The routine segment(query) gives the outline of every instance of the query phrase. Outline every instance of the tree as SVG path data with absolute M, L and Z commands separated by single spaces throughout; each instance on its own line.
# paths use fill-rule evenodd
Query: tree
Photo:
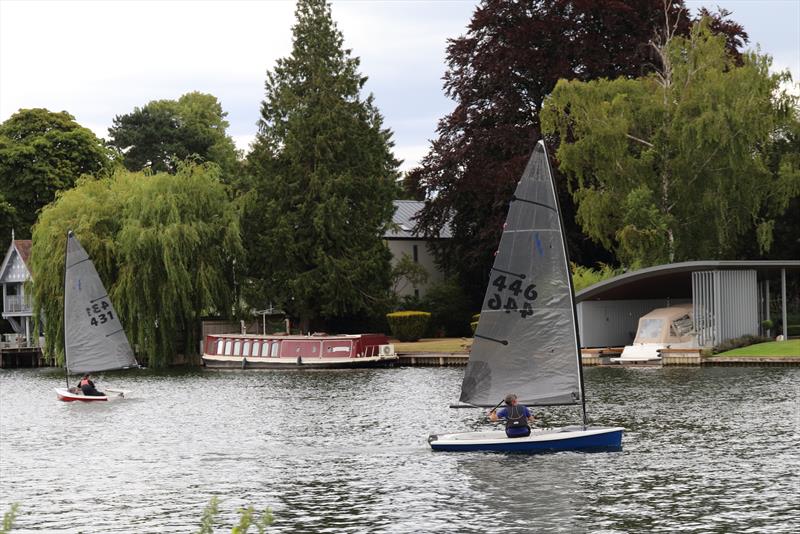
M 44 318 L 47 356 L 63 363 L 63 273 L 66 232 L 72 229 L 92 259 L 120 316 L 130 341 L 153 367 L 162 367 L 171 362 L 179 346 L 191 354 L 196 349 L 201 315 L 211 313 L 230 314 L 232 302 L 233 268 L 242 251 L 237 212 L 219 179 L 219 168 L 213 165 L 180 165 L 175 175 L 135 173 L 119 169 L 109 178 L 97 180 L 85 179 L 44 209 L 33 233 L 32 274 L 34 281 L 34 315 Z
M 176 172 L 181 161 L 193 157 L 202 162 L 213 162 L 221 166 L 225 178 L 230 179 L 236 168 L 237 156 L 235 145 L 226 132 L 229 123 L 224 119 L 227 115 L 214 95 L 192 92 L 182 96 L 177 100 L 164 100 L 152 101 L 128 114 L 115 117 L 109 132 L 111 140 L 109 144 L 122 152 L 123 163 L 128 170 L 137 171 L 148 168 L 154 172 Z
M 704 21 L 696 24 L 688 38 L 671 37 L 655 48 L 662 59 L 662 68 L 656 73 L 637 79 L 559 81 L 542 114 L 545 132 L 558 134 L 561 141 L 557 154 L 561 169 L 572 180 L 581 228 L 594 239 L 615 250 L 619 258 L 631 266 L 644 266 L 674 261 L 735 258 L 741 236 L 753 226 L 761 250 L 769 250 L 775 217 L 784 213 L 790 199 L 800 194 L 796 152 L 786 154 L 771 172 L 768 161 L 774 143 L 783 143 L 786 131 L 797 123 L 797 99 L 779 88 L 789 77 L 788 73 L 769 74 L 770 58 L 754 52 L 743 55 L 740 67 L 725 49 L 724 37 L 714 35 Z
M 17 238 L 28 238 L 31 234 L 31 229 L 41 209 L 55 198 L 57 193 L 70 188 L 82 174 L 100 174 L 110 167 L 110 154 L 101 141 L 90 130 L 79 125 L 68 112 L 51 112 L 43 108 L 20 110 L 0 125 L 0 198 L 4 198 L 16 214 L 13 224 L 19 225 L 16 229 Z M 9 209 L 0 207 L 0 213 L 6 212 L 6 224 L 11 224 Z
M 291 56 L 279 59 L 274 70 L 267 75 L 258 136 L 248 160 L 255 188 L 249 193 L 244 227 L 248 253 L 248 267 L 251 280 L 250 301 L 275 302 L 301 321 L 301 327 L 307 331 L 312 320 L 375 312 L 388 301 L 390 280 L 390 253 L 381 238 L 392 219 L 398 164 L 391 151 L 391 132 L 385 127 L 371 95 L 364 99 L 359 96 L 366 79 L 357 72 L 359 61 L 342 48 L 342 36 L 331 17 L 330 8 L 324 0 L 300 0 L 297 5 Z
M 457 103 L 454 111 L 438 123 L 438 136 L 418 168 L 409 173 L 405 186 L 426 202 L 416 228 L 429 237 L 435 237 L 449 220 L 453 236 L 438 259 L 445 269 L 457 273 L 461 284 L 467 289 L 476 305 L 482 298 L 508 206 L 508 201 L 540 134 L 539 111 L 544 100 L 560 78 L 586 80 L 597 78 L 633 77 L 652 70 L 657 63 L 647 44 L 668 14 L 679 34 L 687 33 L 691 23 L 682 1 L 644 0 L 529 0 L 523 1 L 483 0 L 473 16 L 465 36 L 449 41 L 445 93 Z M 599 260 L 609 262 L 614 259 L 582 234 L 574 222 L 574 207 L 563 180 L 556 177 L 572 260 L 589 265 Z M 725 19 L 726 11 L 715 15 L 715 28 L 727 35 L 729 47 L 735 50 L 747 38 L 741 27 Z
M 14 230 L 16 225 L 16 209 L 6 200 L 2 191 L 0 191 L 0 247 L 4 246 L 7 238 L 10 238 L 12 230 Z

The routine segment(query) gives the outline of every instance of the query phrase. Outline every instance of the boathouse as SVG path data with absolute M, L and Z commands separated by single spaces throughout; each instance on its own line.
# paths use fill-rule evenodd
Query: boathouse
M 393 226 L 384 234 L 383 238 L 392 254 L 392 266 L 396 265 L 404 254 L 423 267 L 428 273 L 428 283 L 416 286 L 406 280 L 402 280 L 396 289 L 398 296 L 414 295 L 418 297 L 423 296 L 430 285 L 443 280 L 445 276 L 437 266 L 434 258 L 433 249 L 437 242 L 451 238 L 451 233 L 449 225 L 445 226 L 438 240 L 429 240 L 413 232 L 416 222 L 414 218 L 424 206 L 424 202 L 411 200 L 394 200 Z
M 774 335 L 779 332 L 789 333 L 788 308 L 800 306 L 800 260 L 758 261 L 697 261 L 667 264 L 629 272 L 593 285 L 576 293 L 577 311 L 582 347 L 620 347 L 631 344 L 635 336 L 639 318 L 653 309 L 691 303 L 693 314 L 693 331 L 700 347 L 711 347 L 727 340 L 746 335 Z M 772 328 L 766 328 L 767 320 L 772 321 Z

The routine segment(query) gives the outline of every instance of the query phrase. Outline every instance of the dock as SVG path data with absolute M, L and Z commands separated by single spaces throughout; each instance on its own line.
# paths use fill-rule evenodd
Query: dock
M 664 349 L 660 351 L 661 359 L 648 362 L 634 362 L 621 364 L 610 360 L 621 355 L 622 347 L 582 349 L 582 366 L 635 367 L 699 366 L 800 366 L 800 358 L 778 357 L 704 357 L 699 349 Z M 466 366 L 469 358 L 469 353 L 398 352 L 398 366 L 423 366 L 432 367 Z
M 442 353 L 410 352 L 408 353 L 398 353 L 398 362 L 399 366 L 467 366 L 469 356 L 468 353 Z
M 0 349 L 0 368 L 32 368 L 50 366 L 44 360 L 41 349 L 37 347 L 4 347 Z

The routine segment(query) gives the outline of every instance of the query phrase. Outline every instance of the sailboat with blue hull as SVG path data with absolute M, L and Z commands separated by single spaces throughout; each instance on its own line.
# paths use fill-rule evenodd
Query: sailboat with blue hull
M 562 427 L 532 430 L 528 437 L 508 437 L 504 431 L 465 432 L 429 435 L 428 441 L 432 449 L 439 451 L 473 451 L 526 452 L 620 450 L 624 428 L 589 426 L 587 418 L 574 297 L 563 225 L 550 166 L 543 141 L 538 141 L 511 200 L 509 211 L 490 277 L 461 390 L 460 403 L 453 407 L 498 407 L 497 401 L 512 392 L 524 406 L 581 405 L 582 424 Z

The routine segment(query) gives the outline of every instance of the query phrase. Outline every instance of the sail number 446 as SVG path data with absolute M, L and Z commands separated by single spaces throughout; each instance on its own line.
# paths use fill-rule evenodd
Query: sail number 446
M 533 314 L 533 308 L 531 302 L 535 301 L 538 295 L 535 289 L 535 284 L 530 284 L 523 288 L 521 279 L 516 279 L 507 285 L 507 278 L 503 275 L 498 275 L 491 283 L 497 290 L 488 301 L 487 305 L 490 309 L 495 310 L 504 309 L 508 314 L 512 311 L 518 311 L 523 319 Z M 521 299 L 521 306 L 518 304 L 517 299 Z
M 92 303 L 90 307 L 86 307 L 87 314 L 90 318 L 90 323 L 92 326 L 96 326 L 107 323 L 109 321 L 114 319 L 110 304 L 104 300 Z

